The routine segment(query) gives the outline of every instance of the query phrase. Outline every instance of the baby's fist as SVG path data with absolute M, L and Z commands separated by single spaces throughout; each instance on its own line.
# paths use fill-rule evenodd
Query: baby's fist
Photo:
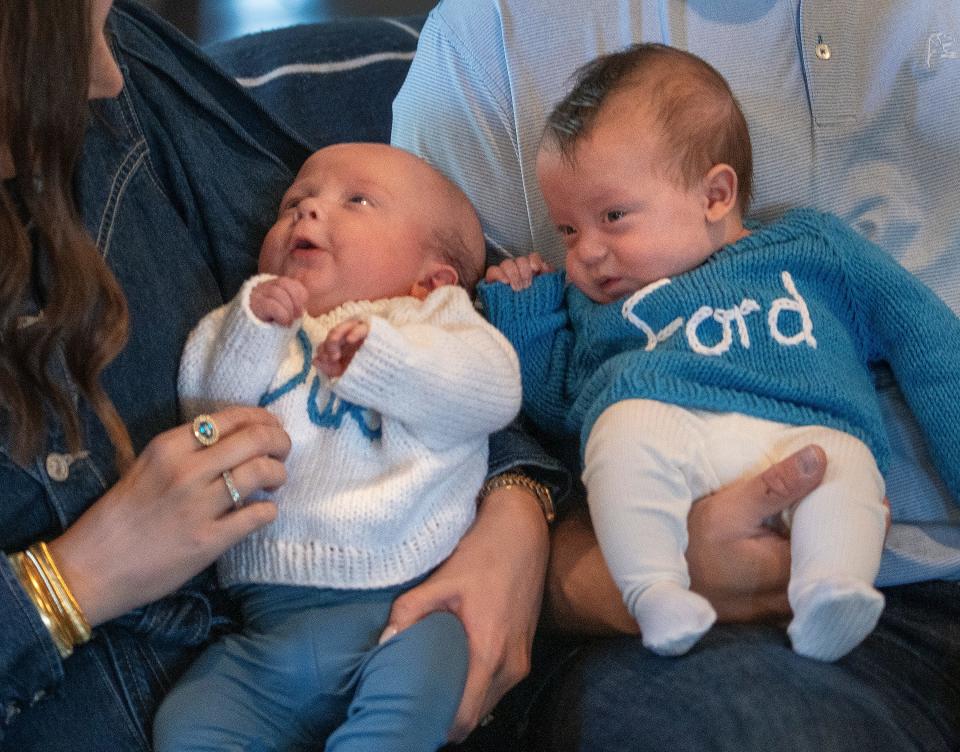
M 308 297 L 307 289 L 300 281 L 289 277 L 277 277 L 256 285 L 250 293 L 249 301 L 250 311 L 261 321 L 268 323 L 275 323 L 281 326 L 289 326 L 303 315 Z
M 330 378 L 336 378 L 343 374 L 369 334 L 370 328 L 368 321 L 354 318 L 342 322 L 330 330 L 325 340 L 318 348 L 314 360 L 315 367 Z

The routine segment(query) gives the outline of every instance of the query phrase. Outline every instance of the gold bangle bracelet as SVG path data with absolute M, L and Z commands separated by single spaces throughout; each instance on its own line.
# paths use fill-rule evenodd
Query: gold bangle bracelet
M 29 548 L 27 552 L 36 559 L 45 578 L 50 583 L 57 602 L 62 609 L 68 621 L 74 640 L 74 644 L 82 644 L 88 641 L 91 635 L 91 628 L 74 596 L 65 581 L 45 542 L 41 542 Z
M 551 492 L 546 486 L 521 473 L 515 472 L 508 472 L 487 479 L 481 488 L 477 500 L 478 505 L 493 490 L 515 487 L 524 488 L 534 495 L 548 524 L 555 520 L 556 514 Z
M 41 542 L 23 551 L 8 556 L 12 569 L 37 611 L 42 622 L 50 634 L 60 656 L 65 659 L 73 652 L 74 647 L 89 640 L 91 635 L 91 628 L 60 572 L 46 544 Z
M 8 556 L 12 568 L 18 580 L 37 611 L 42 623 L 49 633 L 61 658 L 65 658 L 72 653 L 72 641 L 66 631 L 56 608 L 50 600 L 48 592 L 32 564 L 28 562 L 24 553 L 16 553 Z

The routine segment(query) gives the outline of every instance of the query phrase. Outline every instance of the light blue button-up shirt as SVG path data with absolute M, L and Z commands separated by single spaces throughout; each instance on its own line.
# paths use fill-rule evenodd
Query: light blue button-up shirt
M 735 3 L 688 2 L 683 0 L 595 0 L 587 14 L 580 3 L 547 0 L 443 0 L 427 20 L 409 76 L 394 104 L 393 143 L 425 156 L 460 184 L 476 204 L 490 241 L 511 254 L 538 251 L 555 264 L 562 265 L 563 246 L 550 222 L 536 181 L 535 158 L 545 116 L 570 86 L 572 71 L 592 58 L 639 41 L 656 41 L 684 48 L 708 60 L 728 79 L 748 119 L 754 147 L 755 197 L 750 217 L 766 222 L 799 205 L 834 212 L 894 256 L 960 314 L 960 4 L 955 0 L 747 0 Z M 887 372 L 876 373 L 894 457 L 886 482 L 895 517 L 879 579 L 881 585 L 937 578 L 960 579 L 960 509 L 933 471 L 910 413 Z

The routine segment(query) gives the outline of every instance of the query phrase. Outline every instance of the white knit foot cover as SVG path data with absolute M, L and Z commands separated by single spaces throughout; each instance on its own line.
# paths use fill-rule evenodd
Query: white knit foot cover
M 648 587 L 638 599 L 635 606 L 635 616 L 640 627 L 644 646 L 659 655 L 676 656 L 686 653 L 710 628 L 716 620 L 716 613 L 706 599 L 673 582 L 658 582 Z
M 826 578 L 800 585 L 795 589 L 791 586 L 790 601 L 795 615 L 787 630 L 795 652 L 803 656 L 823 661 L 835 661 L 854 649 L 875 627 L 884 606 L 884 597 L 880 592 L 862 581 L 848 578 Z

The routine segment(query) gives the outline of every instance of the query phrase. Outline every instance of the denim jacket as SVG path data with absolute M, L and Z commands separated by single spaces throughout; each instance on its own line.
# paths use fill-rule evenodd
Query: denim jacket
M 126 82 L 118 99 L 94 103 L 75 189 L 86 225 L 126 294 L 130 312 L 130 338 L 125 349 L 103 374 L 103 383 L 130 430 L 138 453 L 154 435 L 179 423 L 175 378 L 181 349 L 188 332 L 205 312 L 229 299 L 255 267 L 260 240 L 275 215 L 277 202 L 308 152 L 306 145 L 275 121 L 186 42 L 137 6 L 118 3 L 110 19 L 115 54 Z M 25 469 L 12 462 L 8 445 L 0 445 L 0 548 L 8 553 L 60 534 L 117 480 L 112 447 L 104 430 L 81 399 L 84 445 L 82 452 L 71 456 L 61 426 L 53 424 L 39 457 Z M 13 720 L 18 712 L 61 681 L 70 662 L 62 663 L 44 626 L 3 556 L 0 560 L 0 725 Z M 161 639 L 190 645 L 206 639 L 214 618 L 200 579 L 181 592 L 122 618 L 128 628 Z
M 185 336 L 204 313 L 232 298 L 243 280 L 255 270 L 260 241 L 275 217 L 278 201 L 311 149 L 346 138 L 353 124 L 360 138 L 388 139 L 390 102 L 409 61 L 384 78 L 363 112 L 345 99 L 350 96 L 371 99 L 369 86 L 358 94 L 354 78 L 298 80 L 299 94 L 278 86 L 261 88 L 258 103 L 183 36 L 137 4 L 118 0 L 109 21 L 114 53 L 126 82 L 118 99 L 94 102 L 75 191 L 87 226 L 125 292 L 131 317 L 128 346 L 103 373 L 103 383 L 130 431 L 137 453 L 158 433 L 179 424 L 175 377 Z M 54 423 L 39 457 L 25 469 L 13 463 L 8 446 L 0 444 L 0 549 L 7 554 L 60 534 L 117 481 L 112 448 L 101 425 L 81 399 L 84 451 L 70 455 L 62 428 Z M 4 727 L 62 683 L 76 656 L 62 662 L 36 611 L 12 573 L 5 556 L 0 556 L 0 746 Z M 120 618 L 116 624 L 161 645 L 193 645 L 206 640 L 217 620 L 209 595 L 209 581 L 200 576 L 175 594 Z M 329 59 L 339 53 L 356 55 L 358 39 L 347 35 L 348 25 L 337 23 L 326 33 L 305 34 L 305 29 L 269 33 L 221 47 L 220 58 L 228 65 L 267 70 L 293 51 Z M 557 465 L 516 431 L 505 431 L 491 446 L 491 466 L 494 471 L 521 464 L 546 467 L 555 479 Z M 412 52 L 417 38 L 384 23 L 378 35 L 361 24 L 363 42 L 381 47 L 404 45 Z M 302 137 L 266 112 L 284 108 Z

